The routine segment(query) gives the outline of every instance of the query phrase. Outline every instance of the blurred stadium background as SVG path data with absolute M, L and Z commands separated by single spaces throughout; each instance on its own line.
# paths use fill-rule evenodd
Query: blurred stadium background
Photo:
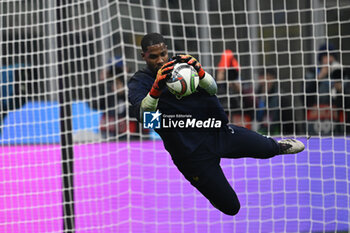
M 309 1 L 265 0 L 231 1 L 171 0 L 167 1 L 109 0 L 41 1 L 5 0 L 0 2 L 1 20 L 0 56 L 1 60 L 0 193 L 0 232 L 255 232 L 350 232 L 350 171 L 349 148 L 350 66 L 350 0 L 313 0 Z M 143 35 L 151 31 L 163 34 L 167 41 L 170 55 L 187 53 L 197 57 L 207 71 L 215 75 L 224 70 L 223 79 L 217 80 L 220 89 L 218 96 L 232 122 L 275 137 L 300 137 L 306 143 L 306 150 L 297 156 L 281 156 L 265 161 L 247 159 L 222 161 L 225 173 L 239 196 L 242 206 L 241 212 L 235 217 L 224 216 L 211 206 L 178 172 L 154 132 L 145 130 L 129 116 L 126 83 L 133 73 L 145 65 L 140 55 L 140 42 Z M 321 56 L 335 56 L 337 66 L 329 65 L 327 90 L 322 92 L 316 77 L 321 68 Z M 258 92 L 262 74 L 267 77 L 271 70 L 274 78 L 266 82 L 274 84 L 275 90 Z M 229 59 L 232 64 L 220 65 L 222 59 Z M 269 97 L 276 97 L 275 105 L 269 103 Z M 260 97 L 265 97 L 265 105 L 260 105 Z

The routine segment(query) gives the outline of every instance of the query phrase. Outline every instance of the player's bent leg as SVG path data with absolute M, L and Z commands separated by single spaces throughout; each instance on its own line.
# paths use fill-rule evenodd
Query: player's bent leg
M 218 156 L 225 158 L 239 158 L 248 157 L 265 159 L 270 158 L 280 153 L 280 151 L 278 142 L 272 138 L 262 135 L 254 131 L 241 127 L 233 125 L 228 125 L 227 130 L 220 133 L 217 142 L 219 150 L 217 151 L 221 154 Z
M 272 138 L 268 137 L 242 127 L 230 125 L 228 130 L 220 135 L 218 142 L 220 146 L 221 157 L 228 158 L 238 158 L 247 157 L 260 158 L 264 159 L 273 157 L 280 154 L 293 154 L 298 153 L 304 150 L 305 146 L 301 141 L 294 139 L 285 139 L 278 142 Z
M 214 163 L 206 169 L 202 171 L 199 175 L 194 176 L 189 174 L 184 171 L 178 166 L 179 170 L 183 173 L 186 179 L 189 180 L 192 185 L 208 199 L 213 206 L 225 214 L 231 216 L 235 215 L 239 212 L 240 208 L 240 204 L 236 194 L 227 180 L 219 164 L 220 163 Z

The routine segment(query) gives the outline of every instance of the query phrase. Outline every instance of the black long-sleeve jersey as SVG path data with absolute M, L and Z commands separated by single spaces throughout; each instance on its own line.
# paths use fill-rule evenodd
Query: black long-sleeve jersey
M 198 87 L 196 92 L 188 96 L 179 99 L 165 88 L 160 96 L 157 108 L 163 116 L 175 116 L 184 115 L 200 120 L 214 119 L 221 122 L 221 127 L 225 127 L 228 122 L 227 117 L 218 99 L 215 95 L 211 96 L 203 89 Z M 219 130 L 220 129 L 210 129 L 206 128 L 198 129 L 189 127 L 185 128 L 176 127 L 171 129 L 167 128 L 156 129 L 156 132 L 159 134 L 163 141 L 165 149 L 172 155 L 173 159 L 187 156 L 194 152 L 205 139 Z M 149 92 L 155 80 L 156 76 L 150 69 L 144 68 L 135 73 L 128 83 L 128 95 L 131 105 L 131 115 L 135 117 L 140 121 L 140 108 L 141 102 Z

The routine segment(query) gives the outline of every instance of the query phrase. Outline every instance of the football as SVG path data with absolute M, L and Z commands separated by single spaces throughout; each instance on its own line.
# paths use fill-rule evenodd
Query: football
M 187 96 L 195 92 L 198 86 L 199 82 L 199 77 L 197 72 L 192 66 L 187 64 L 188 63 L 177 63 L 174 67 L 171 78 L 167 80 L 167 86 L 170 92 L 177 96 L 178 97 L 182 97 Z

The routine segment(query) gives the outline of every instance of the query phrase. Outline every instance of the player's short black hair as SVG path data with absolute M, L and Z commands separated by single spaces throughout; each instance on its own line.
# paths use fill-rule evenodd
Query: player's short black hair
M 165 41 L 162 35 L 158 33 L 149 33 L 144 36 L 141 41 L 141 47 L 143 52 L 146 52 L 148 47 L 154 45 L 164 43 L 165 45 Z

